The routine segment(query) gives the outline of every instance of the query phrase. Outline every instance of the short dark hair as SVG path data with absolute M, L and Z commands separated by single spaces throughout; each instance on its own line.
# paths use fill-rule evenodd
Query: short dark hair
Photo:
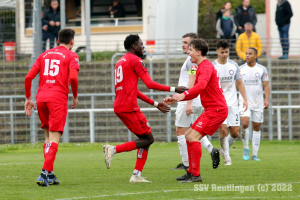
M 59 0 L 51 0 L 51 4 L 53 2 L 58 2 L 59 4 Z
M 230 46 L 228 41 L 223 39 L 222 39 L 218 41 L 217 44 L 217 49 L 221 48 L 225 49 L 230 47 L 228 46 Z
M 183 38 L 190 37 L 192 39 L 198 39 L 198 35 L 195 33 L 187 33 L 181 37 Z
M 249 47 L 251 48 L 247 48 L 253 50 L 255 53 L 256 56 L 258 53 L 257 49 L 253 47 Z
M 124 43 L 124 47 L 127 51 L 128 50 L 132 47 L 132 45 L 137 43 L 139 41 L 140 37 L 139 38 L 138 34 L 134 35 L 130 34 L 132 35 L 128 35 L 125 40 Z
M 58 37 L 60 44 L 69 44 L 72 39 L 74 39 L 75 31 L 72 29 L 70 29 L 66 28 L 68 29 L 63 29 L 59 31 L 58 36 Z
M 191 41 L 189 45 L 193 47 L 195 49 L 199 51 L 201 51 L 201 55 L 203 56 L 207 56 L 206 55 L 209 49 L 208 43 L 205 40 L 201 39 L 195 39 Z

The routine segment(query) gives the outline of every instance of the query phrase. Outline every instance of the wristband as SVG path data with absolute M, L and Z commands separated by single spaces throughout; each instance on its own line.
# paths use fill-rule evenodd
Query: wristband
M 170 92 L 175 92 L 175 87 L 170 87 Z
M 158 107 L 158 105 L 159 103 L 155 101 L 154 101 L 153 105 L 154 107 Z

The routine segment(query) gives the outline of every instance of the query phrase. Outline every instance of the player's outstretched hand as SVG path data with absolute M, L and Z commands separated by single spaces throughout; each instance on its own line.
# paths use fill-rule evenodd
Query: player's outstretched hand
M 27 99 L 26 98 L 25 107 L 25 113 L 27 116 L 31 116 L 32 111 L 32 107 L 35 111 L 36 110 L 36 106 L 35 108 L 33 101 L 32 102 L 31 98 Z
M 166 97 L 163 102 L 167 104 L 168 105 L 170 105 L 176 102 L 176 100 L 175 100 L 171 97 Z
M 173 99 L 177 101 L 181 101 L 182 100 L 186 97 L 185 96 L 184 94 L 176 94 L 172 96 Z
M 71 109 L 74 109 L 78 104 L 78 97 L 73 97 L 73 103 L 71 107 Z
M 269 102 L 266 100 L 264 103 L 264 109 L 268 109 L 269 107 Z
M 183 86 L 179 86 L 181 87 L 176 87 L 175 90 L 175 92 L 180 93 L 182 93 L 188 90 L 189 89 Z
M 244 101 L 243 104 L 244 112 L 248 109 L 248 105 L 247 101 Z
M 166 113 L 170 111 L 170 107 L 168 107 L 168 104 L 164 103 L 159 103 L 157 107 L 160 111 L 166 114 Z

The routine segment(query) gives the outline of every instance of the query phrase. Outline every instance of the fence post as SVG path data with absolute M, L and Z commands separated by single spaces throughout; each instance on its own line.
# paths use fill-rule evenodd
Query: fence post
M 90 125 L 90 142 L 93 143 L 95 142 L 95 134 L 94 119 L 94 113 L 93 111 L 89 111 Z
M 289 133 L 289 139 L 290 141 L 293 139 L 293 135 L 292 128 L 293 130 L 292 123 L 292 119 L 293 121 L 292 116 L 292 110 L 290 107 L 288 110 L 288 117 Z M 291 106 L 292 104 L 291 98 L 291 94 L 289 91 L 288 96 L 288 105 Z
M 168 142 L 172 142 L 171 133 L 171 112 L 168 112 L 167 115 L 167 124 L 166 122 L 167 128 L 167 140 Z
M 131 132 L 128 128 L 128 142 L 132 141 L 132 137 Z
M 153 56 L 151 52 L 149 55 L 149 64 L 150 72 L 150 76 L 153 80 Z M 153 89 L 150 89 L 150 93 L 153 93 Z M 153 95 L 151 95 L 150 98 L 153 99 Z
M 281 141 L 281 112 L 280 108 L 277 108 L 277 123 L 278 137 L 278 141 Z
M 269 51 L 268 62 L 268 66 L 269 82 L 270 91 L 269 106 L 268 112 L 269 118 L 269 129 L 268 127 L 269 135 L 269 140 L 272 141 L 273 139 L 273 117 L 272 100 L 272 67 L 271 69 L 272 65 L 272 62 L 270 53 Z
M 12 112 L 10 115 L 10 119 L 11 125 L 10 123 L 11 133 L 11 144 L 14 144 L 14 117 Z M 10 111 L 13 111 L 13 99 L 14 98 L 10 97 Z
M 69 143 L 69 114 L 67 114 L 65 128 L 64 126 L 63 141 L 65 143 Z

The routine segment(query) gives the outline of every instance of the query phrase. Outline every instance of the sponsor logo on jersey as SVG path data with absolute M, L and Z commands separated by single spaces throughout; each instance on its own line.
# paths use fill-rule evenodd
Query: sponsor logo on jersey
M 122 57 L 122 58 L 119 59 L 117 63 L 122 61 L 126 62 L 126 59 Z
M 229 72 L 229 75 L 233 75 L 234 73 L 233 69 L 232 71 L 231 69 Z
M 260 75 L 257 71 L 255 74 L 256 77 L 259 77 Z
M 139 62 L 143 65 L 141 66 L 146 67 L 142 60 L 139 60 Z
M 197 70 L 197 66 L 193 65 L 192 67 L 191 65 L 191 70 Z

